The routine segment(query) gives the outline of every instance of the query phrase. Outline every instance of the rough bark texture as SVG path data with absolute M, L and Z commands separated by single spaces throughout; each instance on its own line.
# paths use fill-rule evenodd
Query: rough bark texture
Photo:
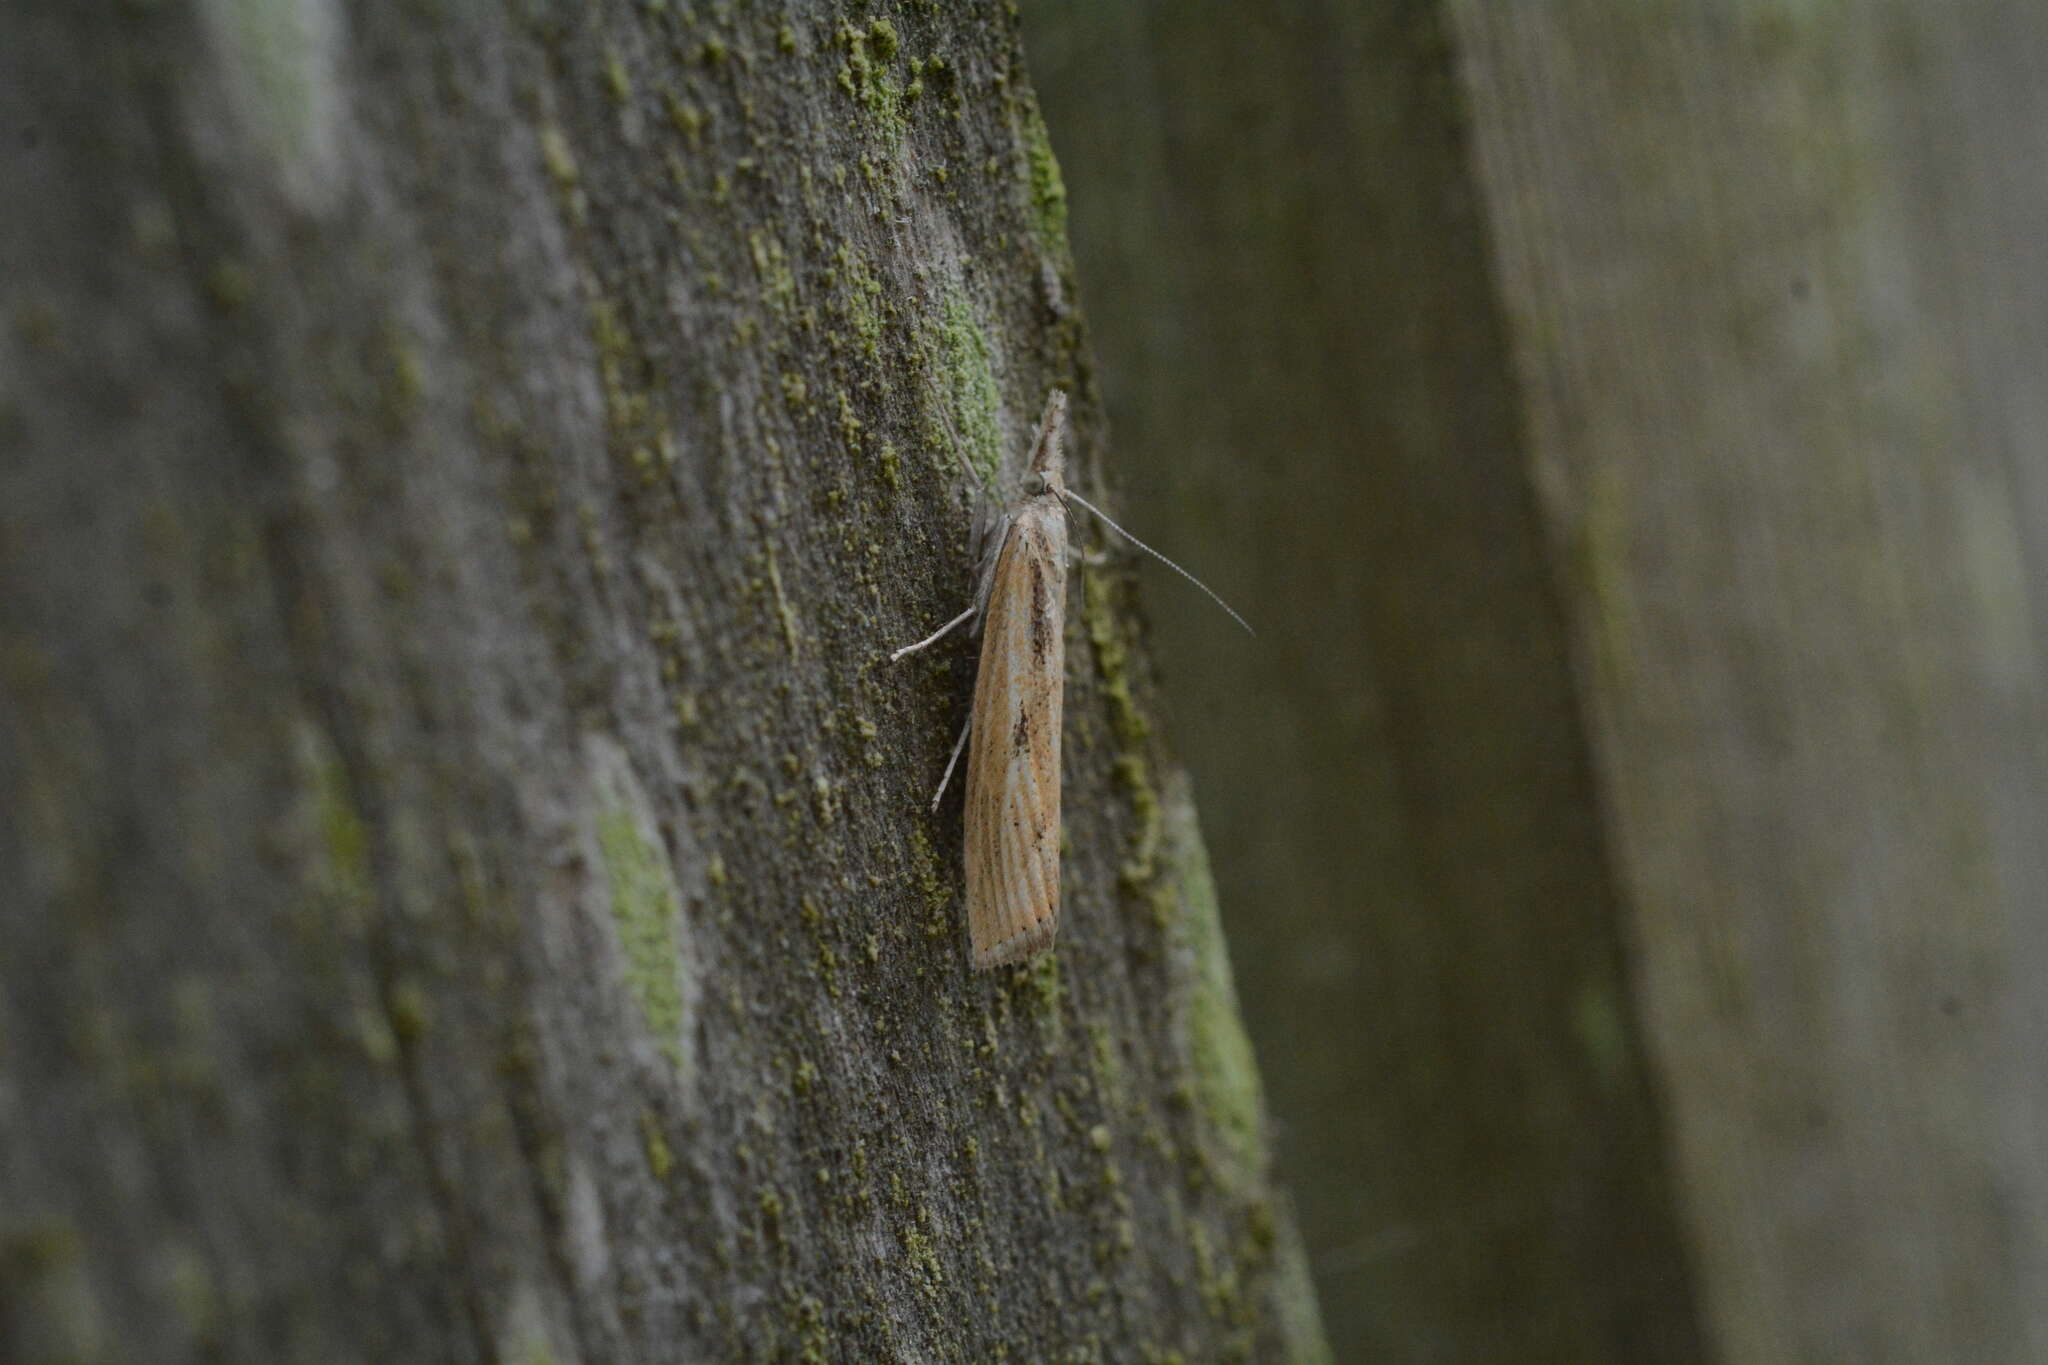
M 1258 1082 L 1240 1028 L 1192 806 L 1153 734 L 1151 685 L 1124 570 L 1081 569 L 1069 616 L 1066 921 L 1057 955 L 1031 971 L 969 975 L 960 920 L 957 815 L 922 812 L 967 702 L 966 644 L 890 668 L 885 651 L 957 611 L 969 587 L 967 474 L 1013 467 L 1049 385 L 1076 388 L 1076 480 L 1088 488 L 1105 452 L 1065 255 L 1065 199 L 1009 22 L 993 5 L 371 4 L 277 0 L 114 6 L 19 0 L 0 18 L 0 839 L 0 1355 L 9 1360 L 1135 1360 L 1317 1357 L 1316 1313 L 1268 1174 Z
M 1468 3 L 1455 4 L 1482 184 L 1526 393 L 1532 462 L 1562 566 L 1611 831 L 1709 1324 L 1725 1359 L 1744 1362 L 2030 1362 L 2048 1359 L 2048 914 L 2048 672 L 2048 466 L 2041 458 L 2048 355 L 2048 17 L 2033 5 Z
M 1437 5 L 1038 2 L 1027 7 L 1033 62 L 1073 196 L 1074 240 L 1131 497 L 1149 531 L 1255 614 L 1262 636 L 1248 648 L 1214 609 L 1162 575 L 1153 591 L 1179 735 L 1198 778 L 1252 1033 L 1268 1080 L 1333 1345 L 1344 1360 L 1673 1362 L 1700 1356 L 1683 1253 L 1623 968 L 1617 900 L 1571 673 L 1566 628 L 1531 485 L 1500 297 L 1491 276 L 1442 11 Z

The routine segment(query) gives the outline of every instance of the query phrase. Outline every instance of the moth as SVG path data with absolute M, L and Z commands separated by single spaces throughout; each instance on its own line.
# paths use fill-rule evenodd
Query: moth
M 1050 393 L 1029 458 L 1024 499 L 1002 517 L 987 542 L 972 604 L 932 634 L 891 654 L 892 663 L 934 644 L 962 624 L 974 622 L 983 637 L 972 707 L 931 805 L 936 810 L 966 746 L 964 852 L 971 963 L 977 970 L 1028 961 L 1049 948 L 1057 930 L 1060 900 L 1061 782 L 1066 577 L 1069 557 L 1068 503 L 1079 503 L 1138 546 L 1195 583 L 1249 631 L 1249 625 L 1200 582 L 1135 538 L 1065 484 L 1062 437 L 1068 397 L 1058 388 Z

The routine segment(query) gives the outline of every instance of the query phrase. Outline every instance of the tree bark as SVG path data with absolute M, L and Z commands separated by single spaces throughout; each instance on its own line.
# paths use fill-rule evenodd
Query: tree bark
M 1123 561 L 1080 568 L 1068 612 L 1065 917 L 1056 954 L 1031 969 L 974 976 L 964 965 L 957 806 L 924 813 L 972 685 L 964 641 L 891 667 L 886 653 L 957 612 L 968 592 L 969 471 L 1011 477 L 1049 386 L 1076 392 L 1071 480 L 1094 488 L 1108 453 L 1065 242 L 1066 200 L 1010 22 L 996 5 L 340 5 L 327 0 L 108 7 L 25 0 L 0 22 L 0 743 L 0 1355 L 12 1360 L 1267 1360 L 1325 1356 L 1289 1213 L 1269 1176 L 1260 1085 L 1241 1032 L 1193 805 L 1155 726 L 1152 675 Z

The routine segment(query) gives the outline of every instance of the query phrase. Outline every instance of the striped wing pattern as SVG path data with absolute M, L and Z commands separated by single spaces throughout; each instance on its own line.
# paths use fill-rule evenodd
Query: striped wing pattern
M 1031 497 L 1015 519 L 999 553 L 985 615 L 966 772 L 965 852 L 968 923 L 973 965 L 979 969 L 1028 960 L 1050 947 L 1057 927 L 1060 892 L 1060 803 L 1064 668 L 1064 616 L 1067 534 L 1064 509 L 1055 495 Z

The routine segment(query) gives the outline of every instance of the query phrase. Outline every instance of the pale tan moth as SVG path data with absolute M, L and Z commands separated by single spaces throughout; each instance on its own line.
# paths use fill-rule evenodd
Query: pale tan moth
M 1056 389 L 1049 396 L 1031 454 L 1022 503 L 1003 517 L 989 541 L 972 605 L 931 635 L 892 654 L 892 662 L 931 645 L 959 626 L 978 617 L 982 643 L 972 708 L 931 805 L 936 811 L 964 745 L 968 746 L 964 829 L 967 914 L 972 964 L 977 970 L 1027 961 L 1049 948 L 1057 930 L 1060 900 L 1061 739 L 1064 684 L 1064 619 L 1068 554 L 1067 502 L 1078 502 L 1144 550 L 1187 577 L 1250 631 L 1249 625 L 1202 584 L 1124 530 L 1064 484 L 1062 433 L 1068 399 Z

